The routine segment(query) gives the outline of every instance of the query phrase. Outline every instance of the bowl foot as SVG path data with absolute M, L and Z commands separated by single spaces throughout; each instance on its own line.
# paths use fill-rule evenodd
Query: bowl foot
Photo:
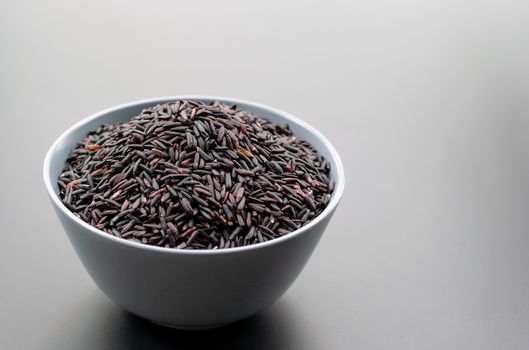
M 198 330 L 196 331 L 218 328 L 225 326 L 232 323 L 233 322 L 229 322 L 223 323 L 210 325 L 200 326 L 193 326 L 179 325 L 161 322 L 150 320 L 148 320 L 158 325 L 165 327 L 181 330 Z

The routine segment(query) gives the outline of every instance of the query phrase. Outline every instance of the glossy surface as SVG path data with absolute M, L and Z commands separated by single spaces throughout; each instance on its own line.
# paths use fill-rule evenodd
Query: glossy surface
M 516 0 L 380 1 L 293 2 L 281 1 L 176 2 L 163 0 L 136 2 L 0 1 L 0 102 L 0 181 L 2 188 L 0 199 L 0 349 L 121 349 L 282 349 L 525 350 L 529 347 L 529 105 L 529 40 L 529 2 Z M 343 199 L 309 263 L 293 286 L 278 303 L 256 316 L 219 331 L 192 333 L 168 330 L 125 313 L 102 294 L 88 276 L 64 234 L 41 184 L 42 159 L 50 143 L 81 117 L 110 106 L 148 96 L 161 96 L 185 92 L 237 96 L 277 107 L 302 117 L 327 135 L 343 157 L 349 183 Z

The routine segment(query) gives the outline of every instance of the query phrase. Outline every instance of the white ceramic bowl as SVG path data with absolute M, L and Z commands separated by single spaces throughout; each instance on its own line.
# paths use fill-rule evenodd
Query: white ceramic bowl
M 210 328 L 233 322 L 249 316 L 272 304 L 286 292 L 306 264 L 340 201 L 344 188 L 344 171 L 339 155 L 328 140 L 314 128 L 292 115 L 264 105 L 236 99 L 208 96 L 171 96 L 137 101 L 120 105 L 97 113 L 82 120 L 62 134 L 50 148 L 45 158 L 43 171 L 45 185 L 54 208 L 75 250 L 89 274 L 100 289 L 114 302 L 132 313 L 160 324 L 177 328 Z M 278 123 L 288 123 L 294 133 L 311 144 L 330 162 L 332 178 L 335 182 L 335 189 L 327 208 L 312 221 L 300 229 L 277 239 L 249 246 L 219 250 L 181 250 L 144 245 L 115 237 L 95 228 L 73 215 L 62 203 L 58 196 L 57 180 L 68 156 L 74 147 L 87 133 L 102 124 L 127 120 L 141 112 L 144 108 L 179 99 L 217 100 L 232 104 Z

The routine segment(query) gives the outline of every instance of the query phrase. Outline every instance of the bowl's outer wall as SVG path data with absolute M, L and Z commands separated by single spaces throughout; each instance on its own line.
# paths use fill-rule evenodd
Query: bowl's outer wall
M 278 244 L 261 249 L 216 255 L 168 254 L 121 244 L 93 234 L 73 221 L 61 211 L 57 210 L 61 222 L 72 244 L 89 274 L 101 290 L 114 302 L 133 313 L 156 322 L 182 327 L 206 327 L 228 323 L 247 317 L 272 304 L 289 288 L 301 271 L 315 248 L 330 218 L 330 215 L 304 234 Z
M 124 244 L 95 234 L 75 221 L 52 201 L 61 222 L 71 242 L 87 271 L 99 288 L 114 302 L 133 313 L 156 322 L 182 327 L 206 327 L 232 322 L 251 315 L 275 302 L 292 284 L 308 260 L 333 214 L 334 210 L 305 232 L 280 243 L 258 249 L 234 251 L 227 254 L 175 254 L 170 251 L 162 252 Z M 76 144 L 89 132 L 103 123 L 111 123 L 129 119 L 145 108 L 153 105 L 152 101 L 113 111 L 90 121 L 66 135 L 56 147 L 50 162 L 50 176 L 56 193 L 58 189 L 54 179 L 58 178 L 66 159 Z M 239 104 L 240 107 L 279 123 L 288 123 L 296 135 L 312 144 L 331 163 L 331 168 L 335 170 L 336 165 L 324 144 L 308 130 L 290 122 L 280 115 L 249 105 Z M 159 104 L 174 99 L 158 100 Z M 331 169 L 331 177 L 336 176 Z

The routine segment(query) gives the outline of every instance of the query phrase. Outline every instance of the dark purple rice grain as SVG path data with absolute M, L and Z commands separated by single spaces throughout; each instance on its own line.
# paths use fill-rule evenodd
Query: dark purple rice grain
M 335 183 L 329 178 L 330 164 L 310 144 L 295 137 L 286 125 L 278 125 L 250 113 L 219 102 L 205 104 L 199 101 L 182 100 L 145 109 L 141 114 L 126 122 L 103 125 L 88 134 L 74 149 L 58 179 L 59 195 L 66 207 L 84 221 L 114 236 L 142 243 L 177 249 L 224 249 L 263 242 L 282 236 L 302 227 L 321 213 L 329 202 Z

